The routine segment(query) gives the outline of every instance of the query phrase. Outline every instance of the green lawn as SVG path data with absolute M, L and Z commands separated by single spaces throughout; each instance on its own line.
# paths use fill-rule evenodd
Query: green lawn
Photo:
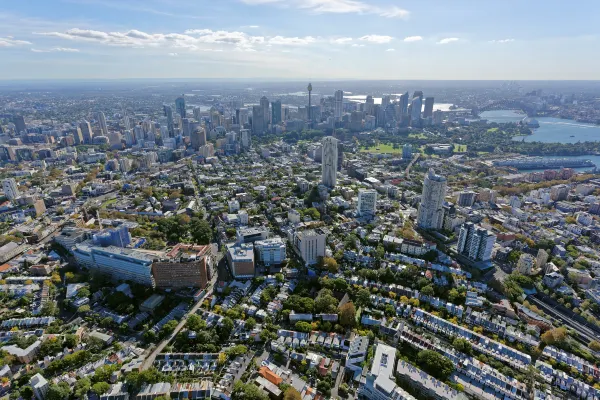
M 115 198 L 111 198 L 113 199 L 109 199 L 103 203 L 102 204 L 100 208 L 102 209 L 106 209 L 108 206 L 117 202 L 117 199 Z
M 422 133 L 412 133 L 408 135 L 409 138 L 422 139 L 426 139 L 429 137 L 426 134 Z
M 392 145 L 388 144 L 378 144 L 380 145 L 369 147 L 371 148 L 365 149 L 361 149 L 360 152 L 376 153 L 380 154 L 384 153 L 393 154 L 398 154 L 402 153 L 402 146 L 398 144 L 398 148 L 394 149 Z
M 496 127 L 493 128 L 490 128 L 486 131 L 489 133 L 493 133 L 498 131 L 500 129 Z
M 467 152 L 467 145 L 454 144 L 454 152 L 457 153 L 462 153 Z

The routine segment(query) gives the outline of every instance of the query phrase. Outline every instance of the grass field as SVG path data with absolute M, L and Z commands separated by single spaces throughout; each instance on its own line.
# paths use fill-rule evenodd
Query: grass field
M 467 145 L 454 144 L 454 152 L 457 153 L 462 153 L 467 152 Z
M 117 202 L 117 199 L 115 198 L 114 198 L 106 200 L 104 203 L 103 202 L 100 208 L 102 209 L 106 209 L 108 206 Z
M 493 133 L 498 131 L 500 129 L 496 127 L 493 128 L 490 128 L 486 131 L 489 133 Z
M 388 144 L 378 144 L 380 145 L 370 147 L 370 148 L 366 149 L 362 149 L 359 151 L 363 152 L 374 153 L 382 154 L 386 153 L 391 154 L 401 154 L 402 152 L 402 148 L 401 144 L 398 148 L 394 149 L 392 145 Z
M 423 133 L 417 133 L 419 134 L 413 133 L 412 133 L 408 135 L 409 138 L 422 139 L 426 139 L 429 137 Z

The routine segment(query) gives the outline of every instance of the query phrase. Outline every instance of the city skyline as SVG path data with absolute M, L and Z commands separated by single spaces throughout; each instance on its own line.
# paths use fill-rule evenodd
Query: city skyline
M 305 2 L 290 0 L 229 0 L 211 4 L 199 4 L 189 1 L 120 2 L 109 0 L 72 0 L 45 2 L 36 0 L 25 3 L 7 4 L 0 16 L 0 49 L 6 61 L 0 68 L 3 79 L 67 79 L 192 78 L 299 79 L 306 80 L 331 79 L 548 79 L 600 79 L 600 58 L 589 49 L 596 48 L 600 37 L 596 30 L 593 17 L 600 9 L 597 3 L 589 1 L 579 7 L 566 8 L 557 2 L 479 4 L 476 8 L 466 1 L 443 4 L 429 2 L 413 3 L 381 0 L 370 2 L 351 0 L 312 0 Z M 574 25 L 563 21 L 578 21 Z

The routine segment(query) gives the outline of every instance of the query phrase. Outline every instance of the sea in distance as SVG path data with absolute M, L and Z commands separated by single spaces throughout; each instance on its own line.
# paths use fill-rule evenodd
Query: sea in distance
M 533 129 L 533 134 L 525 137 L 520 136 L 513 139 L 515 140 L 529 142 L 560 143 L 573 143 L 591 141 L 600 141 L 600 125 L 579 122 L 572 120 L 548 117 L 535 117 L 541 127 Z M 518 122 L 527 116 L 525 114 L 510 110 L 494 110 L 484 112 L 480 114 L 481 119 L 485 119 L 489 122 L 503 123 L 510 122 Z

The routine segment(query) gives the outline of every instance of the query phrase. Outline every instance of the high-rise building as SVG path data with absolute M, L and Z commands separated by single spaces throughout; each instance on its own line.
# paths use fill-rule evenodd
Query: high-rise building
M 322 183 L 326 186 L 332 188 L 336 186 L 337 176 L 338 150 L 338 140 L 335 138 L 330 136 L 324 138 L 322 141 L 323 150 L 322 151 Z
M 126 225 L 123 225 L 113 228 L 106 229 L 98 233 L 93 235 L 93 243 L 98 246 L 105 247 L 111 246 L 122 247 L 127 247 L 131 242 L 131 236 Z
M 281 100 L 277 100 L 277 101 L 271 103 L 272 115 L 271 121 L 273 125 L 275 125 L 281 122 L 282 122 L 282 105 Z
M 416 96 L 418 97 L 413 97 L 411 105 L 411 125 L 416 125 L 420 122 L 422 106 L 422 97 Z
M 491 256 L 496 237 L 493 233 L 483 228 L 477 226 L 469 222 L 461 225 L 457 246 L 458 253 L 462 254 L 474 261 L 487 261 L 491 259 Z
M 307 87 L 308 95 L 309 99 L 308 106 L 308 111 L 307 118 L 309 121 L 309 127 L 312 128 L 312 126 L 313 116 L 311 115 L 312 105 L 312 83 L 309 83 Z
M 369 95 L 366 98 L 366 100 L 364 106 L 364 110 L 367 115 L 373 115 L 374 113 L 374 100 L 373 96 Z
M 443 122 L 443 115 L 444 115 L 443 111 L 439 110 L 435 110 L 437 111 L 434 111 L 432 117 L 432 121 L 433 125 L 441 125 Z
M 368 189 L 360 189 L 358 192 L 358 202 L 357 211 L 359 215 L 375 215 L 376 209 L 377 195 L 377 191 L 372 189 L 366 190 Z
M 316 264 L 320 257 L 324 257 L 326 253 L 326 246 L 327 234 L 320 229 L 296 231 L 291 235 L 291 242 L 294 248 L 294 249 L 304 262 L 306 266 Z
M 537 268 L 542 269 L 546 265 L 548 261 L 549 255 L 545 250 L 541 249 L 539 249 L 536 259 L 536 266 Z
M 20 195 L 17 184 L 14 178 L 7 178 L 3 180 L 3 186 L 2 184 L 4 194 L 9 200 L 13 200 L 19 197 Z
M 258 255 L 259 261 L 268 266 L 273 266 L 282 264 L 286 257 L 286 244 L 281 237 L 277 237 L 267 239 L 254 242 L 254 247 Z
M 419 206 L 417 221 L 418 226 L 425 229 L 440 229 L 443 225 L 443 206 L 446 189 L 446 185 L 447 181 L 445 177 L 435 174 L 434 169 L 429 169 L 424 181 L 420 205 Z
M 26 126 L 23 116 L 14 116 L 13 118 L 13 122 L 15 125 L 16 134 L 17 133 L 26 132 L 27 129 Z
M 101 135 L 106 136 L 108 136 L 108 130 L 105 116 L 103 112 L 98 112 L 97 115 L 98 122 L 101 133 Z
M 157 288 L 165 288 L 178 289 L 190 287 L 194 287 L 203 289 L 207 286 L 210 275 L 210 246 L 185 244 L 177 244 L 174 248 L 162 257 L 155 259 L 152 265 L 152 270 L 155 282 Z
M 458 205 L 462 207 L 472 207 L 476 199 L 477 193 L 473 191 L 466 191 L 466 190 L 460 192 L 458 198 Z
M 412 144 L 408 143 L 406 144 L 404 144 L 402 150 L 402 159 L 404 160 L 408 160 L 412 158 Z
M 191 139 L 191 146 L 195 151 L 199 151 L 200 147 L 205 145 L 206 143 L 206 132 L 204 128 L 202 127 L 198 127 L 192 132 Z
M 84 142 L 81 128 L 79 126 L 75 129 L 72 129 L 71 132 L 73 134 L 74 142 L 77 145 L 83 144 L 83 142 Z
M 230 270 L 234 278 L 239 279 L 249 279 L 254 277 L 255 273 L 255 261 L 253 243 L 233 243 L 226 245 L 227 250 L 226 257 Z
M 169 137 L 175 137 L 174 126 L 173 111 L 170 105 L 163 105 L 163 107 L 164 113 L 167 118 L 167 129 Z
M 36 400 L 42 400 L 46 399 L 46 394 L 50 386 L 47 380 L 39 373 L 32 376 L 29 382 L 29 386 L 32 388 L 34 396 Z
M 517 271 L 522 274 L 525 275 L 530 275 L 536 262 L 536 258 L 529 254 L 525 253 L 523 253 L 520 257 L 517 264 Z
M 426 97 L 425 100 L 425 106 L 423 112 L 423 117 L 425 118 L 432 117 L 433 115 L 434 97 Z
M 340 141 L 338 141 L 338 156 L 337 171 L 341 171 L 344 159 L 344 146 L 342 142 Z
M 82 135 L 84 144 L 92 144 L 93 138 L 93 132 L 90 124 L 87 120 L 83 120 L 79 123 L 79 127 L 81 130 Z
M 400 117 L 406 116 L 408 115 L 409 95 L 409 94 L 410 93 L 406 92 L 400 96 L 399 103 L 399 111 Z
M 341 90 L 337 90 L 334 94 L 334 117 L 337 121 L 341 120 L 343 112 L 343 98 L 344 92 Z
M 187 117 L 186 116 L 186 107 L 184 95 L 180 97 L 176 98 L 175 102 L 176 108 L 176 112 L 179 114 L 182 119 Z
M 246 129 L 243 129 L 240 131 L 241 135 L 241 143 L 243 148 L 250 148 L 251 138 L 250 130 Z
M 271 119 L 270 118 L 269 101 L 267 97 L 263 96 L 260 100 L 260 106 L 262 107 L 263 113 L 263 123 L 265 127 L 266 130 Z
M 253 106 L 252 113 L 252 130 L 253 134 L 257 135 L 261 135 L 265 130 L 265 126 L 264 111 L 263 107 L 259 106 Z
M 568 186 L 564 184 L 559 184 L 561 185 L 556 185 L 551 187 L 550 197 L 552 201 L 559 201 L 566 200 L 568 196 L 569 191 L 569 187 Z

